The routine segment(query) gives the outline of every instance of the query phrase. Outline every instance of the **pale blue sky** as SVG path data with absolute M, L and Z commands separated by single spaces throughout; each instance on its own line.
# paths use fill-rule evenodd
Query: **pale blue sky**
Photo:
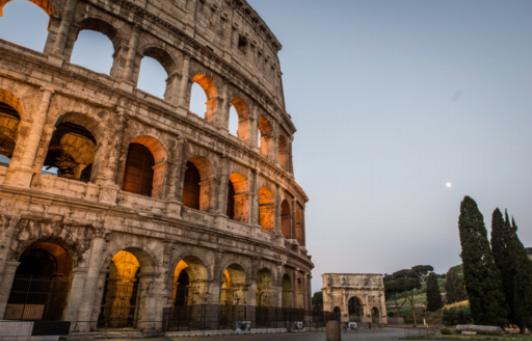
M 294 164 L 296 176 L 311 198 L 306 210 L 307 244 L 315 263 L 313 291 L 320 289 L 322 272 L 389 272 L 421 263 L 432 264 L 440 272 L 459 262 L 459 244 L 457 226 L 459 202 L 465 194 L 473 195 L 484 214 L 488 225 L 494 207 L 508 208 L 520 225 L 520 235 L 525 244 L 532 245 L 532 2 L 527 0 L 428 0 L 366 0 L 249 0 L 284 45 L 280 53 L 287 107 L 298 129 L 294 145 Z M 5 17 L 0 18 L 0 38 L 19 39 L 36 43 L 46 22 L 33 17 L 9 23 L 10 17 L 7 7 Z M 103 67 L 98 51 L 106 51 L 97 35 L 88 34 L 73 56 L 73 61 Z M 160 94 L 160 66 L 147 64 L 148 75 L 141 81 L 149 90 Z M 14 17 L 23 0 L 16 0 L 11 6 Z M 447 181 L 454 183 L 451 189 L 444 187 Z

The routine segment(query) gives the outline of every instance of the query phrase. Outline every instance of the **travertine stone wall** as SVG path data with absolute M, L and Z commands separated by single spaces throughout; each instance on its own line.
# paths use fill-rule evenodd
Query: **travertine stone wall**
M 296 129 L 285 109 L 278 52 L 282 46 L 256 12 L 243 0 L 35 0 L 50 16 L 48 39 L 43 54 L 0 39 L 0 101 L 14 108 L 20 117 L 13 155 L 8 165 L 0 165 L 0 318 L 4 313 L 20 255 L 38 241 L 50 241 L 64 248 L 72 259 L 72 273 L 63 320 L 79 321 L 74 332 L 95 331 L 105 280 L 113 255 L 122 250 L 130 252 L 139 260 L 141 273 L 137 329 L 160 330 L 163 308 L 171 307 L 175 267 L 181 259 L 192 259 L 205 268 L 205 277 L 193 284 L 201 289 L 203 303 L 214 305 L 220 303 L 220 288 L 224 269 L 236 263 L 245 273 L 248 305 L 256 305 L 257 273 L 266 269 L 272 280 L 263 280 L 258 289 L 267 293 L 272 306 L 282 307 L 282 278 L 287 274 L 292 284 L 290 308 L 310 310 L 310 272 L 313 266 L 305 245 L 304 206 L 308 198 L 294 178 L 291 157 L 291 142 Z M 58 122 L 72 122 L 87 129 L 96 141 L 91 176 L 87 182 L 52 175 L 41 171 Z M 110 75 L 99 74 L 69 62 L 78 34 L 83 28 L 107 34 L 116 49 Z M 121 190 L 130 143 L 139 143 L 149 150 L 155 162 L 151 195 L 141 195 Z M 136 88 L 142 56 L 156 58 L 168 72 L 165 97 L 160 99 Z M 200 210 L 181 205 L 186 161 L 194 162 L 201 175 Z M 248 133 L 244 139 L 229 134 L 227 124 L 229 104 L 236 95 L 246 105 Z M 190 88 L 198 78 L 209 81 L 207 115 L 203 118 L 189 111 Z M 259 190 L 264 186 L 272 193 L 272 229 L 267 230 L 259 225 Z M 232 178 L 235 182 L 237 211 L 236 218 L 230 219 L 226 214 L 227 187 Z M 281 234 L 280 205 L 285 199 L 291 208 L 289 236 Z M 260 117 L 268 121 L 268 148 L 256 145 Z M 290 145 L 282 147 L 287 151 L 279 158 L 279 140 Z M 1 9 L 8 0 L 0 0 Z
M 341 322 L 350 322 L 349 305 L 349 301 L 353 299 L 358 301 L 362 308 L 359 322 L 369 323 L 370 322 L 387 324 L 387 312 L 386 308 L 383 275 L 379 274 L 363 274 L 341 273 L 327 273 L 322 275 L 323 287 L 322 286 L 323 298 L 323 306 L 324 312 L 331 313 L 339 309 Z

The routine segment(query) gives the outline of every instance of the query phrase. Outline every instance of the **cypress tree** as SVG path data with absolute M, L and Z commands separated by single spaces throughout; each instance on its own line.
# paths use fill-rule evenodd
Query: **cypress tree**
M 467 299 L 467 295 L 465 291 L 462 266 L 458 265 L 450 268 L 446 275 L 445 287 L 447 303 L 452 303 L 460 301 Z
M 427 282 L 426 290 L 427 306 L 427 310 L 431 312 L 437 311 L 439 309 L 444 305 L 442 301 L 438 281 L 437 275 L 433 272 L 431 272 L 428 277 Z
M 526 249 L 518 238 L 517 231 L 518 228 L 513 218 L 511 224 L 506 213 L 506 225 L 511 235 L 509 248 L 510 250 L 510 256 L 514 263 L 514 275 L 513 286 L 514 288 L 512 296 L 513 300 L 510 304 L 513 309 L 513 322 L 519 326 L 523 331 L 525 327 L 532 328 L 532 265 Z
M 514 281 L 516 269 L 515 266 L 515 260 L 511 253 L 512 237 L 511 228 L 506 217 L 506 222 L 501 212 L 498 208 L 493 211 L 492 218 L 491 243 L 493 256 L 500 273 L 504 293 L 508 308 L 508 318 L 510 322 L 515 323 L 514 290 Z
M 484 224 L 483 217 L 477 206 L 476 202 L 467 195 L 461 203 L 459 221 L 459 226 L 460 238 L 462 250 L 461 255 L 464 268 L 464 279 L 470 303 L 471 312 L 473 320 L 478 324 L 483 324 L 503 326 L 507 320 L 507 309 L 499 271 L 495 263 L 487 236 L 487 232 Z

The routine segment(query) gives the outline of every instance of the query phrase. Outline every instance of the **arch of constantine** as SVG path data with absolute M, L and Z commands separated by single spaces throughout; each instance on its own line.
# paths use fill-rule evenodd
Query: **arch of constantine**
M 323 311 L 344 323 L 350 322 L 382 324 L 387 324 L 387 315 L 384 286 L 383 275 L 379 274 L 363 274 L 341 273 L 326 273 L 322 275 L 323 285 Z
M 144 332 L 201 328 L 230 328 L 238 320 L 250 320 L 258 327 L 304 319 L 310 308 L 310 272 L 313 266 L 305 245 L 304 210 L 308 198 L 293 176 L 291 143 L 296 129 L 285 108 L 278 55 L 281 45 L 258 14 L 243 0 L 32 0 L 49 15 L 48 37 L 42 54 L 0 39 L 0 319 L 72 321 L 71 331 L 81 333 L 128 327 Z M 98 73 L 69 62 L 79 34 L 83 29 L 104 34 L 114 46 L 113 62 L 109 74 Z M 164 98 L 151 95 L 136 87 L 143 57 L 155 58 L 167 73 Z M 204 112 L 189 111 L 192 88 L 199 87 L 206 97 Z M 238 116 L 236 135 L 228 131 L 229 109 L 234 108 Z M 0 12 L 11 1 L 0 0 Z

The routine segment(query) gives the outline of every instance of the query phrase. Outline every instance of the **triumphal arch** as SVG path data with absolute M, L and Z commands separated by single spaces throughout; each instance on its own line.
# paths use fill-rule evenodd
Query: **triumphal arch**
M 310 309 L 310 272 L 313 266 L 305 245 L 304 213 L 307 196 L 294 178 L 291 146 L 296 129 L 285 107 L 278 53 L 282 45 L 246 0 L 35 0 L 31 2 L 49 16 L 48 33 L 44 51 L 34 51 L 0 39 L 0 319 L 70 321 L 72 333 L 100 332 L 122 328 L 143 333 L 188 329 L 233 328 L 235 320 L 251 321 L 255 327 L 285 326 L 286 322 L 303 320 Z M 104 34 L 113 46 L 112 65 L 108 73 L 99 73 L 70 62 L 79 34 L 86 30 Z M 156 60 L 167 73 L 164 96 L 156 97 L 138 88 L 137 83 L 144 57 Z M 203 110 L 192 112 L 188 104 L 195 88 L 205 97 Z M 229 131 L 230 112 L 236 112 L 236 132 Z M 11 1 L 0 0 L 4 17 Z
M 328 273 L 322 275 L 323 285 L 322 291 L 323 297 L 323 307 L 324 311 L 327 315 L 344 323 L 351 322 L 364 323 L 383 324 L 387 324 L 387 312 L 386 308 L 383 275 L 379 274 Z

